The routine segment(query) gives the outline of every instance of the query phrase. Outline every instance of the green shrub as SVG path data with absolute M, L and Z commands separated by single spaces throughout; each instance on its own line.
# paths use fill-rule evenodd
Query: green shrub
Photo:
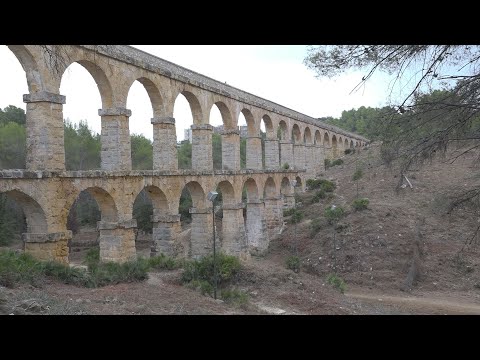
M 331 160 L 329 159 L 324 159 L 325 168 L 327 168 L 331 167 Z
M 353 201 L 352 206 L 355 210 L 360 211 L 366 209 L 367 209 L 369 203 L 369 199 L 365 198 L 361 198 Z
M 170 257 L 166 256 L 163 253 L 158 256 L 156 256 L 148 258 L 148 264 L 150 268 L 159 269 L 163 269 L 172 270 L 177 268 L 181 266 L 181 263 Z
M 324 190 L 320 190 L 315 193 L 316 194 L 312 197 L 311 202 L 312 203 L 318 203 L 321 199 L 325 199 L 326 198 L 326 194 Z
M 346 288 L 346 284 L 344 280 L 340 277 L 335 274 L 330 274 L 327 278 L 327 282 L 331 285 L 336 289 L 340 291 L 343 294 L 345 292 Z
M 64 283 L 78 286 L 91 287 L 99 287 L 114 284 L 129 282 L 141 281 L 147 278 L 147 271 L 151 268 L 171 269 L 180 265 L 175 260 L 163 255 L 146 259 L 141 258 L 123 263 L 106 262 L 104 263 L 100 262 L 98 248 L 93 248 L 88 251 L 83 262 L 88 266 L 88 272 L 83 269 L 73 268 L 67 265 L 52 261 L 44 262 L 36 260 L 29 254 L 12 251 L 0 251 L 0 285 L 4 286 L 13 287 L 18 283 L 24 283 L 31 284 L 35 286 L 41 285 L 48 276 Z
M 292 215 L 295 211 L 295 209 L 294 208 L 290 208 L 288 209 L 284 209 L 283 211 L 283 215 L 284 217 Z
M 358 168 L 354 173 L 351 180 L 356 181 L 362 178 L 363 174 L 363 173 L 362 169 Z
M 97 245 L 97 247 L 93 247 L 86 252 L 83 262 L 83 264 L 87 266 L 90 271 L 93 269 L 97 267 L 100 262 L 100 249 Z
M 345 149 L 344 153 L 347 155 L 349 154 L 353 154 L 355 153 L 355 149 L 353 149 L 347 148 L 349 149 Z
M 322 190 L 325 192 L 333 192 L 336 188 L 336 184 L 330 181 L 322 179 L 321 182 L 320 186 L 320 190 Z
M 321 184 L 321 180 L 319 179 L 307 179 L 306 182 L 307 187 L 311 190 L 313 190 L 319 188 Z
M 202 295 L 208 294 L 209 296 L 213 296 L 214 292 L 214 288 L 212 284 L 205 280 L 193 280 L 185 284 L 185 286 L 191 289 L 198 291 L 200 291 Z
M 304 217 L 304 216 L 303 212 L 300 211 L 295 209 L 295 210 L 292 214 L 290 221 L 293 224 L 301 222 L 301 221 Z
M 329 224 L 332 224 L 340 219 L 344 214 L 344 210 L 342 207 L 338 206 L 334 207 L 335 206 L 330 206 L 325 209 L 324 214 Z
M 341 159 L 338 159 L 334 160 L 331 164 L 331 166 L 334 166 L 341 165 L 345 162 Z
M 320 189 L 329 192 L 333 191 L 336 187 L 336 186 L 333 182 L 323 179 L 307 179 L 306 184 L 310 190 Z
M 198 260 L 186 261 L 184 265 L 184 271 L 182 275 L 182 283 L 188 283 L 195 280 L 206 281 L 212 285 L 214 284 L 213 255 L 208 255 Z M 227 255 L 223 253 L 216 254 L 217 282 L 219 286 L 230 281 L 239 271 L 241 267 L 240 260 L 236 257 Z
M 288 163 L 284 163 L 282 167 L 282 169 L 285 169 L 286 170 L 290 168 L 289 164 Z
M 310 224 L 310 233 L 311 237 L 315 236 L 321 229 L 325 227 L 325 221 L 322 219 L 316 218 L 318 219 L 313 219 L 311 223 Z
M 220 291 L 220 296 L 226 303 L 236 305 L 234 306 L 245 307 L 248 303 L 249 299 L 248 294 L 243 291 L 235 289 L 224 289 Z
M 24 283 L 34 285 L 38 285 L 42 279 L 43 273 L 43 269 L 41 263 L 35 259 L 29 254 L 16 252 L 12 250 L 5 250 L 0 252 L 0 285 L 3 286 L 13 288 L 18 283 Z
M 286 266 L 287 268 L 296 272 L 298 272 L 300 269 L 300 258 L 297 256 L 289 256 L 286 260 Z

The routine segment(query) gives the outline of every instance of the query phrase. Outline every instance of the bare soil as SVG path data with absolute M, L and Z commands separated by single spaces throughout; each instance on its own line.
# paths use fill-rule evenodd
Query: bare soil
M 375 144 L 358 154 L 344 156 L 344 164 L 327 170 L 324 177 L 335 182 L 337 187 L 332 198 L 315 204 L 309 203 L 316 191 L 307 191 L 298 195 L 300 199 L 299 209 L 306 216 L 295 228 L 286 216 L 283 234 L 271 242 L 268 253 L 263 257 L 253 257 L 233 285 L 249 295 L 249 304 L 238 307 L 204 295 L 181 285 L 181 270 L 151 272 L 145 282 L 114 285 L 95 289 L 86 289 L 50 281 L 41 288 L 22 286 L 12 289 L 0 288 L 0 305 L 6 313 L 69 314 L 360 314 L 480 314 L 480 250 L 473 236 L 480 222 L 476 207 L 467 203 L 448 214 L 448 197 L 457 192 L 478 185 L 476 157 L 460 158 L 451 164 L 440 158 L 406 174 L 414 189 L 408 186 L 395 191 L 399 178 L 395 170 L 382 165 L 378 157 L 379 148 Z M 356 197 L 356 185 L 351 179 L 357 166 L 362 166 L 364 174 L 359 183 L 359 196 L 369 198 L 368 210 L 354 211 L 350 205 Z M 344 207 L 346 214 L 336 226 L 326 224 L 323 214 L 325 208 L 333 204 Z M 72 243 L 70 260 L 79 264 L 90 245 L 82 246 L 80 237 Z M 295 243 L 301 260 L 301 270 L 297 273 L 285 267 L 286 258 L 295 254 Z M 327 277 L 334 273 L 346 282 L 346 290 L 344 295 L 327 282 Z M 148 257 L 150 245 L 148 236 L 141 235 L 137 244 L 139 252 Z M 316 219 L 324 224 L 318 232 L 312 233 L 311 222 Z M 90 237 L 84 235 L 84 243 L 95 242 L 96 233 L 90 230 Z

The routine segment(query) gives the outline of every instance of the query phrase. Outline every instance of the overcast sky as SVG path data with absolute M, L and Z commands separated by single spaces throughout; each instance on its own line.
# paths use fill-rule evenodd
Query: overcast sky
M 351 90 L 356 86 L 363 76 L 363 72 L 350 72 L 333 79 L 319 79 L 303 63 L 307 47 L 303 45 L 228 45 L 224 46 L 216 45 L 133 45 L 142 50 L 207 76 L 316 118 L 327 116 L 339 117 L 342 111 L 363 106 L 379 107 L 385 105 L 390 82 L 386 75 L 377 74 L 360 90 L 350 95 Z M 90 127 L 96 132 L 100 132 L 100 118 L 97 111 L 101 106 L 100 95 L 93 79 L 84 68 L 77 64 L 72 64 L 67 70 L 61 82 L 60 93 L 66 96 L 66 103 L 64 107 L 64 118 L 68 118 L 75 123 L 82 119 L 87 121 Z M 22 95 L 28 93 L 25 74 L 19 62 L 6 46 L 0 46 L 0 108 L 11 104 L 25 109 L 25 105 L 22 101 Z M 152 126 L 150 122 L 152 111 L 148 96 L 142 85 L 136 81 L 130 91 L 126 106 L 133 111 L 130 120 L 130 132 L 143 134 L 152 140 Z M 193 123 L 187 100 L 180 95 L 175 104 L 174 114 L 177 128 L 177 140 L 183 140 L 183 130 Z M 215 125 L 221 124 L 220 112 L 215 106 L 211 113 L 210 124 Z M 246 123 L 242 114 L 238 124 Z

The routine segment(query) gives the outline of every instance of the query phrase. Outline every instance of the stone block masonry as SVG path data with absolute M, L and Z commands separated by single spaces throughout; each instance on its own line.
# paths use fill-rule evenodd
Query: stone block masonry
M 212 216 L 205 195 L 222 182 L 229 182 L 231 190 L 224 210 L 221 245 L 229 253 L 247 259 L 249 253 L 263 253 L 268 247 L 269 240 L 277 235 L 283 224 L 283 199 L 279 191 L 286 177 L 289 182 L 299 177 L 304 180 L 323 167 L 323 157 L 343 155 L 335 152 L 336 145 L 331 139 L 337 139 L 339 151 L 346 143 L 358 145 L 358 151 L 368 140 L 360 136 L 324 123 L 316 119 L 212 79 L 128 46 L 118 45 L 63 45 L 62 51 L 67 54 L 67 66 L 71 60 L 78 62 L 90 73 L 97 85 L 102 105 L 98 113 L 101 118 L 101 170 L 83 171 L 65 171 L 63 108 L 67 98 L 59 93 L 62 76 L 45 61 L 45 47 L 36 45 L 9 45 L 25 72 L 29 91 L 23 98 L 26 105 L 26 170 L 0 170 L 0 191 L 17 200 L 26 215 L 28 227 L 24 236 L 25 250 L 39 258 L 68 262 L 68 240 L 71 236 L 66 224 L 69 210 L 81 191 L 86 191 L 95 198 L 101 211 L 102 220 L 98 224 L 101 260 L 123 262 L 136 257 L 135 238 L 136 224 L 132 217 L 133 204 L 140 191 L 149 188 L 154 206 L 152 254 L 162 253 L 176 257 L 180 248 L 177 239 L 180 228 L 178 210 L 182 189 L 187 188 L 193 198 L 191 233 L 187 250 L 191 257 L 196 258 L 212 253 Z M 146 89 L 153 112 L 151 120 L 153 135 L 153 170 L 132 171 L 129 119 L 132 112 L 126 108 L 129 89 L 137 79 Z M 186 97 L 192 112 L 192 170 L 178 170 L 178 163 L 175 121 L 173 114 L 174 104 L 180 93 Z M 220 109 L 225 130 L 222 135 L 222 170 L 213 171 L 212 146 L 212 127 L 209 123 L 210 110 L 215 104 Z M 241 111 L 248 121 L 247 169 L 240 171 L 240 140 L 236 122 Z M 296 129 L 296 139 L 309 139 L 314 133 L 317 149 L 274 138 L 280 127 L 286 135 Z M 247 181 L 249 190 L 245 223 L 241 206 L 243 188 Z M 262 155 L 261 119 L 266 119 L 267 137 Z M 319 148 L 319 141 L 326 141 L 324 154 Z M 293 205 L 291 198 L 284 198 L 288 207 Z M 289 170 L 281 169 L 285 163 L 289 164 Z

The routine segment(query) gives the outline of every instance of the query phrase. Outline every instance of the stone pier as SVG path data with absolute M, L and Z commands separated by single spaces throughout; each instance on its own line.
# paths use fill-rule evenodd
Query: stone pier
M 212 207 L 208 208 L 190 208 L 189 212 L 192 214 L 191 233 L 191 241 L 190 256 L 194 259 L 198 259 L 202 257 L 213 253 L 213 224 Z
M 128 171 L 132 169 L 131 160 L 131 148 L 129 128 L 129 119 L 132 111 L 125 108 L 117 107 L 115 108 L 99 109 L 98 113 L 101 118 L 101 168 L 104 170 Z
M 153 170 L 178 170 L 177 149 L 177 143 L 175 125 L 175 119 L 172 117 L 158 117 L 150 119 L 153 126 Z
M 22 234 L 22 239 L 24 243 L 24 251 L 30 254 L 34 257 L 40 260 L 47 261 L 51 260 L 65 264 L 68 263 L 68 254 L 69 256 L 68 242 L 72 237 L 72 232 L 68 230 L 67 231 L 54 233 L 26 233 Z
M 124 262 L 136 259 L 135 238 L 135 230 L 137 226 L 136 220 L 132 219 L 124 222 L 111 222 L 101 221 L 97 222 L 97 228 L 100 232 L 100 260 L 104 262 L 112 261 L 113 262 Z
M 224 130 L 222 133 L 222 170 L 240 170 L 241 165 L 240 162 L 240 136 L 238 130 Z
M 280 168 L 279 155 L 279 140 L 273 139 L 266 139 L 265 142 L 265 168 L 271 170 Z
M 244 219 L 243 218 L 243 203 L 232 205 L 223 205 L 222 208 L 223 213 L 222 226 L 222 233 L 223 237 L 222 242 L 222 249 L 227 255 L 231 255 L 239 257 L 244 260 L 248 255 L 248 251 L 246 239 Z
M 154 213 L 151 218 L 153 224 L 152 235 L 153 245 L 151 249 L 151 256 L 156 256 L 162 253 L 165 255 L 174 257 L 175 256 L 182 255 L 177 253 L 175 246 L 176 235 L 180 232 L 181 228 L 180 219 L 180 214 L 172 215 L 157 214 L 157 210 L 154 208 Z
M 280 156 L 281 158 L 280 161 L 282 169 L 284 165 L 287 164 L 289 165 L 289 168 L 293 169 L 294 167 L 293 148 L 293 144 L 288 140 L 281 140 L 279 141 L 280 149 Z
M 23 95 L 23 101 L 27 103 L 26 110 L 26 170 L 65 170 L 64 134 L 63 111 L 63 105 L 66 101 L 65 96 L 44 91 Z
M 206 124 L 204 125 L 191 125 L 192 133 L 192 169 L 199 171 L 213 171 L 212 148 L 212 138 L 213 126 Z
M 294 144 L 294 163 L 295 169 L 300 170 L 304 170 L 305 168 L 305 145 L 303 144 Z
M 263 168 L 262 156 L 262 152 L 261 137 L 257 136 L 249 136 L 246 141 L 246 168 L 249 169 L 259 170 Z M 265 154 L 267 151 L 267 147 L 265 144 Z M 267 155 L 265 155 L 265 163 L 266 161 Z M 277 155 L 278 153 L 278 147 L 277 149 Z

